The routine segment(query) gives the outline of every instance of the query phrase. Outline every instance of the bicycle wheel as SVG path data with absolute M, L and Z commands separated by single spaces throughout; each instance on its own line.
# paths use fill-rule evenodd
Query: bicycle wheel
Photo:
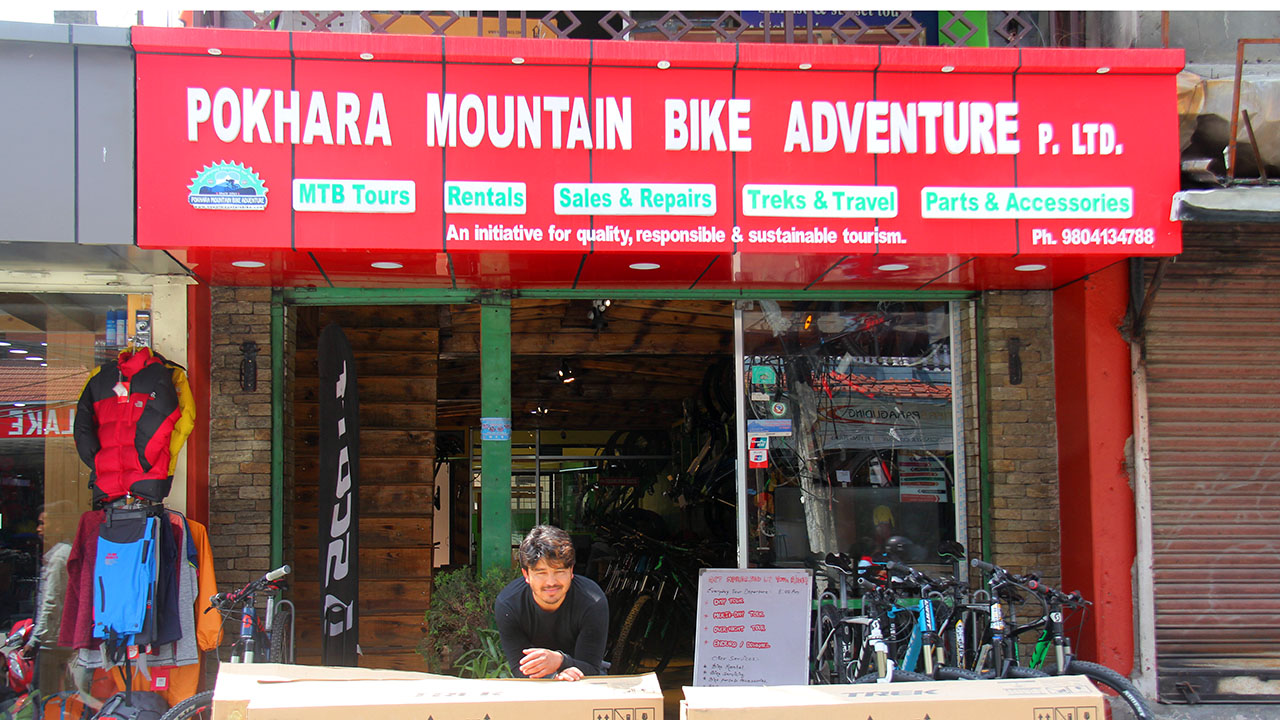
M 212 705 L 213 691 L 205 691 L 192 696 L 173 706 L 162 715 L 159 720 L 209 720 L 212 716 Z
M 1038 669 L 1016 665 L 1010 665 L 1003 676 L 1005 678 L 1039 678 L 1048 677 L 1049 673 Z M 991 679 L 995 677 L 994 671 L 988 670 L 981 673 L 982 679 Z
M 933 682 L 934 678 L 920 673 L 895 670 L 892 674 L 891 682 Z M 879 681 L 878 673 L 869 673 L 857 678 L 855 682 L 859 684 L 874 683 Z
M 839 672 L 840 645 L 836 635 L 839 622 L 839 612 L 831 605 L 823 605 L 820 609 L 818 626 L 815 630 L 811 674 L 812 684 L 832 684 L 838 682 Z
M 1067 664 L 1067 674 L 1086 675 L 1108 699 L 1118 697 L 1126 702 L 1137 720 L 1153 720 L 1155 716 L 1147 701 L 1130 681 L 1119 673 L 1105 666 L 1087 661 L 1073 660 Z
M 621 675 L 632 674 L 642 652 L 645 628 L 653 611 L 650 595 L 643 595 L 636 600 L 627 615 L 619 631 L 610 668 L 611 674 Z
M 978 672 L 962 668 L 950 666 L 937 666 L 934 671 L 934 679 L 939 680 L 973 680 L 982 679 L 982 675 Z
M 293 636 L 293 612 L 290 606 L 276 606 L 273 618 L 268 660 L 273 663 L 293 663 L 294 659 Z

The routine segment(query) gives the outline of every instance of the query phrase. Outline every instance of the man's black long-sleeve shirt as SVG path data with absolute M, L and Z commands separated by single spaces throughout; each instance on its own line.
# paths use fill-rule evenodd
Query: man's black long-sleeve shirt
M 587 577 L 574 576 L 562 604 L 554 611 L 545 611 L 537 605 L 528 584 L 523 577 L 516 578 L 500 592 L 495 603 L 495 614 L 503 650 L 515 677 L 526 677 L 518 669 L 526 648 L 544 648 L 563 653 L 564 659 L 558 671 L 575 666 L 585 675 L 601 675 L 609 618 L 607 599 L 599 586 Z

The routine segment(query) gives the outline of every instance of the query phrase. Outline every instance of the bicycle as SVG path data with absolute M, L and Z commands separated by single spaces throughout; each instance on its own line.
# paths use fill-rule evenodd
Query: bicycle
M 810 673 L 811 684 L 931 681 L 933 676 L 897 669 L 889 647 L 899 634 L 895 616 L 890 610 L 897 604 L 893 591 L 860 577 L 850 558 L 841 554 L 828 554 L 820 564 L 824 569 L 836 571 L 839 590 L 838 597 L 827 590 L 820 594 L 816 610 L 811 650 Z M 856 583 L 862 590 L 862 614 L 853 613 L 849 603 L 849 586 Z
M 956 609 L 960 605 L 946 606 L 943 592 L 950 592 L 953 598 L 957 597 L 967 589 L 961 582 L 953 579 L 938 579 L 898 561 L 891 560 L 885 565 L 889 572 L 900 577 L 906 582 L 918 588 L 921 596 L 907 646 L 899 661 L 899 667 L 909 671 L 922 671 L 924 675 L 938 679 L 980 679 L 981 675 L 977 672 L 947 663 L 945 634 L 959 618 Z M 938 620 L 938 604 L 945 608 L 947 613 L 942 622 Z
M 295 616 L 294 607 L 290 600 L 277 600 L 277 594 L 285 588 L 280 580 L 291 572 L 290 565 L 284 565 L 247 584 L 238 590 L 227 593 L 217 593 L 209 598 L 210 605 L 205 612 L 217 609 L 227 619 L 239 611 L 240 619 L 240 630 L 237 640 L 232 646 L 229 663 L 283 662 L 292 663 L 294 659 L 293 641 Z M 187 698 L 166 711 L 160 720 L 207 720 L 212 717 L 213 691 L 205 691 Z M 260 617 L 255 604 L 258 594 L 268 594 L 265 612 Z M 286 624 L 288 628 L 287 633 L 282 631 Z
M 664 671 L 679 650 L 691 651 L 690 641 L 694 634 L 693 620 L 696 614 L 696 582 L 689 578 L 697 574 L 689 568 L 673 567 L 674 556 L 664 555 L 658 557 L 656 566 L 649 572 L 658 578 L 656 588 L 638 596 L 620 625 L 611 657 L 612 661 L 610 673 L 615 674 L 638 674 Z
M 1026 591 L 1034 596 L 1042 606 L 1041 618 L 1016 628 L 1008 634 L 1010 642 L 1024 632 L 1043 628 L 1033 652 L 1030 666 L 1019 669 L 1032 672 L 1038 677 L 1049 675 L 1081 675 L 1087 677 L 1108 697 L 1118 697 L 1124 700 L 1138 720 L 1154 720 L 1155 716 L 1149 705 L 1134 685 L 1121 674 L 1103 665 L 1075 659 L 1065 630 L 1064 609 L 1085 609 L 1090 603 L 1077 592 L 1068 594 L 1041 583 L 1036 574 L 1014 575 L 996 565 L 983 562 L 975 558 L 970 561 L 972 566 L 991 573 L 994 578 L 999 576 L 1001 583 Z M 1053 672 L 1049 673 L 1042 669 L 1051 655 L 1054 659 Z
M 634 529 L 629 529 L 619 536 L 617 545 L 631 548 L 617 554 L 603 575 L 602 585 L 609 600 L 611 616 L 610 627 L 617 629 L 606 649 L 611 674 L 633 674 L 664 671 L 675 657 L 692 654 L 695 623 L 698 573 L 700 568 L 723 566 L 723 543 L 702 543 L 690 549 L 669 543 Z

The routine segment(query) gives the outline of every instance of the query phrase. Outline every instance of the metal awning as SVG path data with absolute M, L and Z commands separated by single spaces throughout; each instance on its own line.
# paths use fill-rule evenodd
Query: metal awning
M 1238 187 L 1201 190 L 1187 190 L 1176 193 L 1173 198 L 1171 219 L 1175 221 L 1222 223 L 1280 223 L 1280 185 L 1272 186 Z

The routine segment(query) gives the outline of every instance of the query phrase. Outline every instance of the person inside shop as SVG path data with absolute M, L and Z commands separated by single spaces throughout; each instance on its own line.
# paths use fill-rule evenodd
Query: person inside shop
M 601 588 L 587 577 L 574 577 L 575 550 L 568 533 L 554 526 L 538 524 L 521 542 L 518 553 L 522 576 L 509 583 L 498 595 L 494 609 L 502 647 L 514 676 L 528 678 L 551 678 L 568 681 L 580 680 L 585 676 L 602 674 L 609 614 L 607 598 Z
M 68 576 L 67 565 L 72 546 L 63 540 L 49 546 L 44 554 L 38 583 L 33 633 L 22 649 L 23 656 L 33 660 L 42 646 L 52 651 L 61 622 L 63 601 L 65 596 Z M 71 505 L 68 501 L 58 501 L 42 508 L 37 517 L 36 533 L 41 541 L 45 542 L 46 522 L 51 513 L 67 512 Z M 62 666 L 69 658 L 69 654 L 62 650 L 56 659 Z

